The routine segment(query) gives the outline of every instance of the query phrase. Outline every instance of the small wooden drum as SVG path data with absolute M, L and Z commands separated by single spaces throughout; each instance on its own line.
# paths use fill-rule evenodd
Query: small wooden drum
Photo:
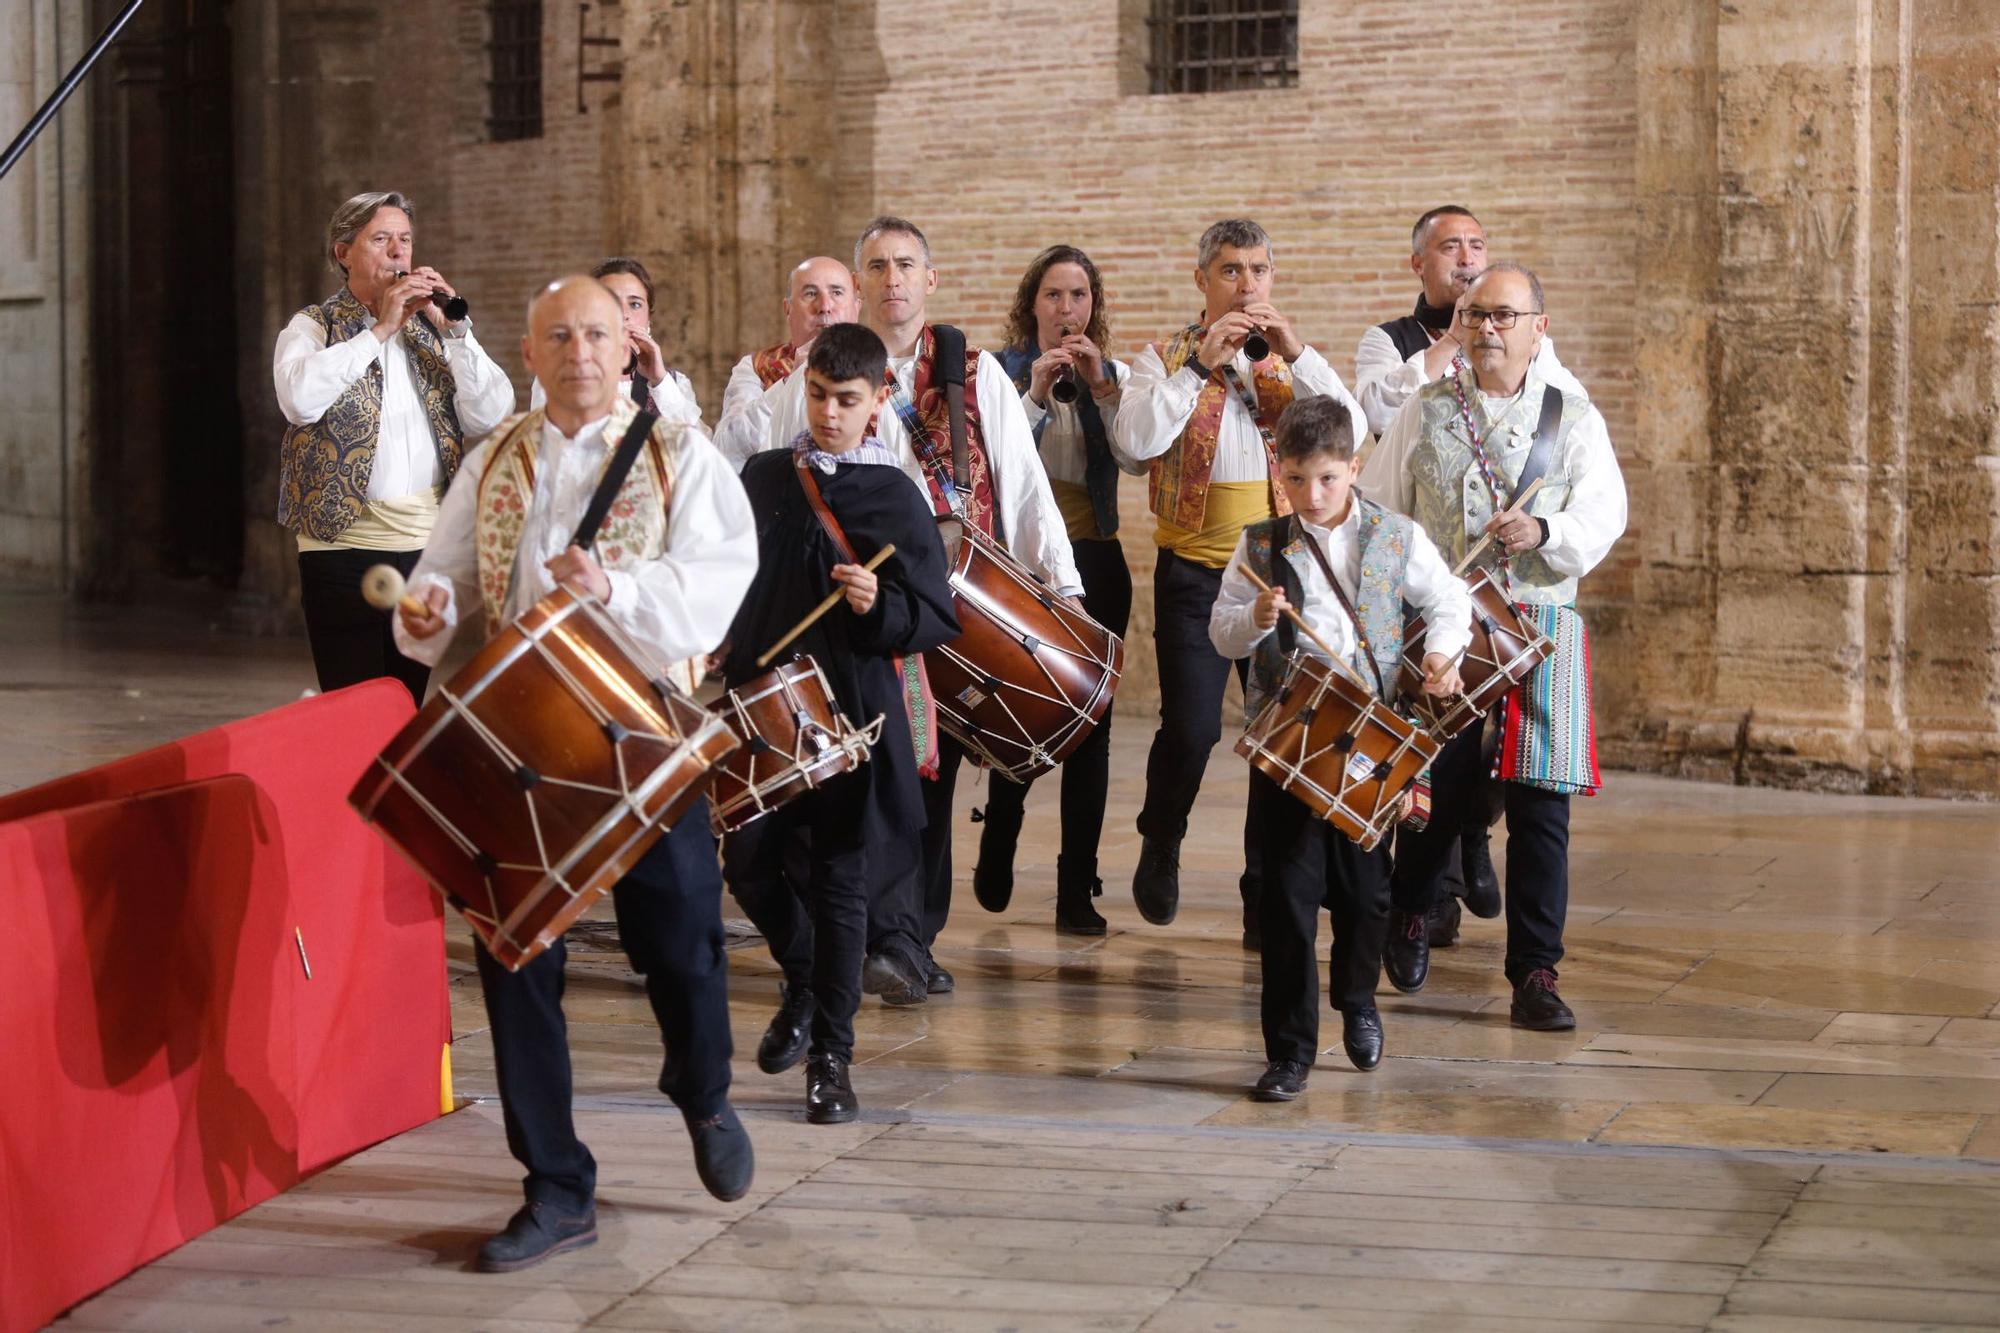
M 711 824 L 718 837 L 749 824 L 787 802 L 864 763 L 883 726 L 879 715 L 867 728 L 856 730 L 838 708 L 829 683 L 813 657 L 802 655 L 746 682 L 710 706 L 744 743 L 718 766 L 711 794 Z
M 350 793 L 349 802 L 412 862 L 469 922 L 496 960 L 515 970 L 538 955 L 623 875 L 704 791 L 712 768 L 739 744 L 725 723 L 672 686 L 592 598 L 561 587 L 497 634 L 399 731 Z
M 1109 709 L 1122 670 L 1124 649 L 1120 637 L 1064 602 L 992 539 L 952 517 L 939 520 L 962 635 L 924 655 L 942 726 L 985 765 L 1020 783 L 1053 768 L 1079 746 Z
M 1402 795 L 1435 758 L 1442 746 L 1343 672 L 1314 656 L 1294 651 L 1278 691 L 1253 718 L 1236 748 L 1254 767 L 1366 850 L 1374 848 L 1397 822 Z
M 1462 694 L 1441 698 L 1422 695 L 1424 619 L 1417 616 L 1407 627 L 1399 687 L 1422 722 L 1440 740 L 1449 740 L 1484 718 L 1516 686 L 1520 684 L 1554 651 L 1552 641 L 1537 627 L 1523 620 L 1485 569 L 1467 579 L 1473 599 L 1472 640 L 1459 669 L 1465 689 Z

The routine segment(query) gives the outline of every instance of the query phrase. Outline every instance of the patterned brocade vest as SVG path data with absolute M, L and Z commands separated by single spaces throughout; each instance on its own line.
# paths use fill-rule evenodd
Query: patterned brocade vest
M 1412 531 L 1411 520 L 1354 493 L 1354 503 L 1359 507 L 1357 536 L 1360 574 L 1355 604 L 1361 631 L 1347 665 L 1388 703 L 1394 703 L 1403 644 L 1403 602 Z M 1300 566 L 1316 563 L 1305 545 L 1307 539 L 1295 515 L 1285 515 L 1245 527 L 1245 563 L 1258 577 L 1284 590 L 1287 600 L 1298 609 L 1306 605 Z M 1252 716 L 1281 684 L 1286 658 L 1296 644 L 1292 622 L 1281 618 L 1278 629 L 1260 641 L 1252 656 L 1246 702 Z M 1364 637 L 1375 659 L 1373 670 L 1358 641 Z
M 383 389 L 383 361 L 378 358 L 364 375 L 351 384 L 316 423 L 288 427 L 281 442 L 278 522 L 322 542 L 334 542 L 364 511 L 379 432 Z M 409 319 L 400 333 L 415 369 L 418 393 L 435 442 L 447 486 L 462 457 L 462 432 L 454 405 L 456 387 L 441 338 L 423 317 Z M 370 328 L 374 318 L 345 286 L 324 301 L 305 310 L 324 330 L 328 347 L 360 335 Z
M 475 538 L 479 585 L 489 635 L 508 623 L 506 610 L 520 544 L 533 495 L 544 413 L 539 409 L 512 417 L 495 431 L 494 443 L 478 481 Z M 597 538 L 594 553 L 604 569 L 624 571 L 665 554 L 675 478 L 684 423 L 661 420 L 654 425 L 650 439 L 623 482 Z M 616 397 L 603 435 L 605 465 L 639 410 L 636 404 L 623 393 Z M 690 694 L 701 680 L 705 664 L 698 658 L 669 665 L 669 679 Z
M 1420 429 L 1408 463 L 1413 489 L 1413 515 L 1437 546 L 1447 565 L 1456 567 L 1496 511 L 1494 498 L 1476 459 L 1459 406 L 1454 376 L 1425 385 L 1414 398 Z M 1545 380 L 1531 372 L 1521 393 L 1489 411 L 1484 399 L 1468 384 L 1473 418 L 1483 432 L 1486 455 L 1509 500 L 1530 452 L 1541 407 Z M 1574 605 L 1578 581 L 1555 572 L 1538 552 L 1527 552 L 1510 557 L 1505 588 L 1516 603 L 1563 606 Z M 1529 513 L 1545 517 L 1561 511 L 1573 485 L 1567 467 L 1567 439 L 1590 406 L 1586 399 L 1564 393 L 1561 419 L 1544 484 L 1527 506 Z M 1479 564 L 1491 570 L 1497 566 L 1491 547 Z
M 798 353 L 789 343 L 782 343 L 751 353 L 752 368 L 763 388 L 768 389 L 789 376 L 797 365 Z
M 942 517 L 952 512 L 946 484 L 953 475 L 948 401 L 944 383 L 936 376 L 937 340 L 933 325 L 927 323 L 922 331 L 909 399 L 917 419 L 917 429 L 910 432 L 912 450 L 922 467 L 926 488 L 936 514 Z M 966 518 L 986 534 L 1004 543 L 1005 537 L 996 521 L 994 488 L 977 394 L 977 372 L 981 350 L 968 344 L 965 353 L 965 413 L 970 493 L 959 497 Z M 882 413 L 897 413 L 892 399 L 870 421 L 867 433 L 876 436 Z M 897 387 L 893 367 L 885 372 L 885 384 L 892 389 Z
M 1193 413 L 1173 447 L 1151 460 L 1149 468 L 1149 500 L 1155 516 L 1181 529 L 1198 532 L 1202 527 L 1221 422 L 1233 391 L 1217 368 L 1199 393 Z M 1253 368 L 1254 390 L 1258 404 L 1255 420 L 1266 433 L 1265 447 L 1272 511 L 1280 516 L 1291 512 L 1279 484 L 1276 457 L 1269 438 L 1280 415 L 1293 399 L 1292 373 L 1284 360 L 1274 354 Z M 1206 332 L 1206 326 L 1192 323 L 1175 336 L 1161 353 L 1167 375 L 1176 374 L 1197 350 Z

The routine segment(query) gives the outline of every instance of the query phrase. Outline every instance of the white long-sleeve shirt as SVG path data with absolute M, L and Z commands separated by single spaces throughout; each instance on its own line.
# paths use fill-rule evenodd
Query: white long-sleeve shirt
M 990 352 L 979 352 L 975 387 L 996 515 L 1008 551 L 1062 595 L 1080 595 L 1082 591 L 1064 520 L 1037 455 L 1036 444 L 1013 382 Z M 803 362 L 781 386 L 774 386 L 772 420 L 762 448 L 787 447 L 807 426 Z M 885 404 L 878 417 L 876 434 L 930 501 L 929 482 L 902 420 L 891 404 Z M 905 394 L 910 393 L 917 357 L 891 357 L 888 367 Z
M 1378 436 L 1386 432 L 1406 401 L 1429 380 L 1424 365 L 1427 347 L 1404 359 L 1387 333 L 1377 325 L 1364 332 L 1357 347 L 1355 369 L 1355 394 L 1367 416 L 1369 430 Z M 1532 363 L 1533 370 L 1564 392 L 1587 398 L 1587 390 L 1557 359 L 1552 339 L 1545 336 Z
M 1529 508 L 1548 525 L 1548 541 L 1537 551 L 1555 572 L 1567 578 L 1582 578 L 1601 562 L 1624 531 L 1627 520 L 1627 493 L 1603 417 L 1593 404 L 1567 434 L 1548 474 L 1567 476 L 1570 489 L 1560 512 L 1543 512 L 1538 496 Z M 1540 415 L 1544 381 L 1532 365 L 1520 392 L 1509 397 L 1473 390 L 1475 416 L 1496 463 L 1529 451 Z M 1365 462 L 1360 482 L 1371 498 L 1402 513 L 1412 513 L 1414 491 L 1409 460 L 1418 442 L 1420 411 L 1400 412 Z M 1483 533 L 1467 531 L 1467 539 L 1476 540 Z
M 661 417 L 670 420 L 681 420 L 701 424 L 701 411 L 691 383 L 680 371 L 669 371 L 667 379 L 658 384 L 648 384 L 649 391 Z M 546 390 L 537 377 L 530 384 L 529 410 L 539 410 L 545 406 L 547 399 Z M 628 376 L 620 379 L 621 393 L 629 397 L 631 393 L 631 381 Z
M 299 427 L 317 423 L 341 396 L 379 360 L 383 369 L 380 423 L 366 499 L 391 500 L 438 486 L 444 481 L 438 448 L 423 406 L 411 356 L 401 334 L 383 344 L 368 329 L 329 347 L 322 326 L 309 314 L 300 311 L 280 333 L 274 349 L 273 376 L 278 406 L 288 422 Z M 468 322 L 463 337 L 441 337 L 456 387 L 454 400 L 464 440 L 476 440 L 489 433 L 512 413 L 515 393 L 506 374 L 478 343 Z
M 1425 652 L 1457 657 L 1471 642 L 1472 602 L 1467 584 L 1452 573 L 1420 525 L 1413 524 L 1405 576 L 1404 597 L 1424 614 L 1426 623 Z M 1244 569 L 1246 538 L 1241 538 L 1224 572 L 1210 621 L 1210 641 L 1219 653 L 1231 659 L 1248 657 L 1271 630 L 1256 626 L 1253 607 L 1259 592 Z M 1307 550 L 1285 556 L 1299 577 L 1304 605 L 1293 608 L 1347 662 L 1359 644 L 1356 629 L 1327 580 L 1318 560 Z M 1359 605 L 1359 506 L 1350 500 L 1348 516 L 1330 529 L 1300 519 L 1300 528 L 1324 553 L 1349 600 Z M 1297 646 L 1324 661 L 1324 655 L 1308 636 L 1298 635 Z
M 1045 408 L 1024 391 L 1021 395 L 1023 411 L 1032 432 L 1040 425 L 1038 441 L 1043 466 L 1050 480 L 1086 485 L 1086 441 L 1078 404 L 1065 404 L 1052 399 Z M 1122 394 L 1107 400 L 1098 400 L 1096 406 L 1109 438 L 1122 402 Z M 1144 466 L 1123 461 L 1114 448 L 1113 455 L 1122 470 L 1135 475 L 1144 474 Z M 1130 380 L 1130 368 L 1120 363 L 1113 372 L 1121 385 Z
M 1110 440 L 1122 469 L 1144 472 L 1149 461 L 1167 452 L 1181 436 L 1207 380 L 1187 365 L 1169 376 L 1158 348 L 1149 345 L 1133 364 Z M 1254 417 L 1232 389 L 1225 398 L 1210 481 L 1215 483 L 1262 482 L 1270 477 L 1263 438 Z M 1366 435 L 1362 409 L 1321 354 L 1308 345 L 1290 365 L 1295 398 L 1334 394 L 1346 401 L 1353 416 L 1357 450 Z M 1231 364 L 1240 380 L 1254 397 L 1256 389 L 1248 355 L 1239 350 Z
M 727 460 L 739 471 L 752 455 L 770 447 L 771 424 L 776 406 L 784 397 L 787 381 L 781 379 L 766 389 L 755 368 L 753 354 L 743 356 L 733 367 L 725 387 L 720 415 L 715 432 L 715 442 Z
M 709 651 L 722 641 L 756 572 L 758 560 L 754 519 L 740 482 L 697 424 L 682 429 L 672 460 L 675 476 L 665 555 L 628 570 L 606 570 L 611 589 L 604 608 L 627 632 L 669 664 Z M 572 439 L 544 419 L 533 494 L 523 528 L 505 615 L 511 622 L 556 588 L 544 565 L 568 546 L 616 442 L 604 438 L 609 415 L 583 427 Z M 427 640 L 409 636 L 398 615 L 392 622 L 397 646 L 408 657 L 435 666 L 459 624 L 461 606 L 479 604 L 476 526 L 479 481 L 494 439 L 487 439 L 467 457 L 446 496 L 424 554 L 412 574 L 409 590 L 421 599 L 429 586 L 446 588 L 445 629 Z

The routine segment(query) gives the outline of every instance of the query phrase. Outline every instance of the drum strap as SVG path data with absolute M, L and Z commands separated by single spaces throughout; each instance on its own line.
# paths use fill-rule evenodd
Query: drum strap
M 1362 655 L 1366 660 L 1375 681 L 1378 697 L 1387 699 L 1389 695 L 1379 666 L 1358 612 L 1337 578 L 1325 553 L 1311 535 L 1303 530 L 1303 524 L 1295 518 L 1294 522 L 1300 539 L 1311 551 L 1353 627 Z
M 1537 480 L 1545 475 L 1552 460 L 1555 438 L 1560 425 L 1563 407 L 1561 392 L 1552 385 L 1545 385 L 1542 407 L 1529 455 L 1511 493 L 1518 496 Z
M 659 418 L 657 410 L 649 401 L 630 425 L 619 443 L 572 539 L 572 544 L 587 550 L 591 548 L 633 464 Z
M 826 503 L 813 468 L 802 452 L 795 451 L 793 459 L 804 493 L 818 521 L 847 563 L 858 564 L 862 562 L 847 539 L 842 528 Z

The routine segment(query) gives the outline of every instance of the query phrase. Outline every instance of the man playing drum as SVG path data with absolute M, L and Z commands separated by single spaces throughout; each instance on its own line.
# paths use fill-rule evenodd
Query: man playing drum
M 1548 322 L 1539 279 L 1517 264 L 1497 263 L 1487 267 L 1457 303 L 1457 323 L 1470 371 L 1419 388 L 1369 457 L 1361 480 L 1371 497 L 1415 519 L 1455 566 L 1483 533 L 1494 537 L 1480 561 L 1514 604 L 1554 642 L 1554 652 L 1506 699 L 1496 777 L 1502 780 L 1508 833 L 1505 882 L 1506 974 L 1513 987 L 1511 1021 L 1534 1030 L 1571 1030 L 1576 1019 L 1556 990 L 1567 904 L 1569 796 L 1599 790 L 1590 701 L 1589 658 L 1584 626 L 1574 607 L 1578 581 L 1601 562 L 1624 530 L 1627 514 L 1625 485 L 1602 416 L 1587 400 L 1551 385 L 1535 362 Z M 1397 856 L 1413 883 L 1435 885 L 1481 781 L 1480 727 L 1448 741 L 1433 767 L 1434 813 L 1423 833 L 1399 834 Z M 1428 964 L 1423 917 L 1397 910 L 1390 918 L 1389 976 L 1405 992 L 1421 988 Z M 1505 512 L 1538 476 L 1543 484 L 1521 512 Z
M 1461 688 L 1455 664 L 1470 638 L 1471 598 L 1420 528 L 1352 490 L 1358 467 L 1351 409 L 1342 398 L 1318 397 L 1294 401 L 1276 423 L 1278 477 L 1291 513 L 1247 526 L 1224 573 L 1209 624 L 1215 650 L 1227 659 L 1250 658 L 1248 693 L 1252 712 L 1277 690 L 1295 637 L 1281 616 L 1293 609 L 1383 703 L 1393 703 L 1403 648 L 1403 605 L 1408 600 L 1426 616 L 1424 692 L 1443 697 Z M 1325 904 L 1334 927 L 1328 977 L 1332 1006 L 1343 1014 L 1343 1047 L 1357 1069 L 1374 1070 L 1382 1056 L 1383 1036 L 1375 999 L 1389 906 L 1389 858 L 1386 843 L 1366 851 L 1254 767 L 1249 800 L 1257 804 L 1265 873 L 1261 909 L 1262 1024 L 1268 1065 L 1252 1094 L 1260 1100 L 1290 1101 L 1303 1090 L 1318 1048 L 1316 937 L 1318 911 Z M 1307 654 L 1320 651 L 1308 635 L 1295 642 Z M 1336 751 L 1330 761 L 1343 768 L 1348 756 Z
M 562 583 L 591 594 L 631 637 L 671 663 L 706 653 L 720 642 L 756 570 L 755 534 L 742 486 L 697 425 L 657 423 L 601 533 L 598 556 L 569 543 L 615 447 L 639 411 L 619 383 L 629 352 L 617 299 L 596 279 L 580 275 L 552 283 L 531 302 L 522 358 L 549 391 L 546 407 L 512 419 L 469 454 L 446 498 L 409 590 L 427 612 L 400 611 L 394 631 L 402 652 L 434 665 L 468 605 L 483 605 L 489 625 L 509 622 Z M 705 801 L 697 801 L 612 890 L 620 937 L 633 968 L 643 976 L 668 1055 L 658 1085 L 684 1115 L 702 1184 L 719 1200 L 740 1198 L 754 1172 L 750 1140 L 728 1100 L 731 1052 L 719 872 Z M 595 1162 L 572 1125 L 570 1063 L 561 1004 L 565 950 L 561 939 L 514 973 L 474 943 L 491 1028 L 508 1145 L 526 1168 L 526 1205 L 478 1253 L 484 1271 L 510 1271 L 593 1241 Z

